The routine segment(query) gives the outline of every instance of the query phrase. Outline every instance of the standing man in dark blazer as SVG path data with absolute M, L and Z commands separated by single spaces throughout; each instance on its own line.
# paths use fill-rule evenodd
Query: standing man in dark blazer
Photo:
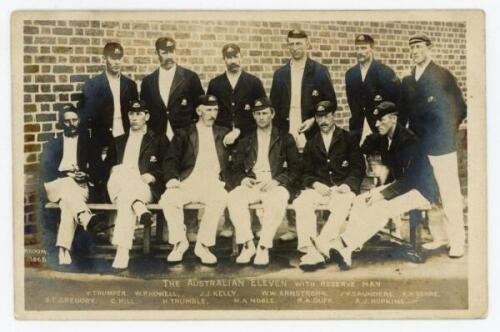
M 398 123 L 396 105 L 391 102 L 381 102 L 375 110 L 375 116 L 378 133 L 369 135 L 363 144 L 362 149 L 365 154 L 377 153 L 381 154 L 383 164 L 389 168 L 392 179 L 389 184 L 377 187 L 356 197 L 353 205 L 345 231 L 327 240 L 319 238 L 313 241 L 317 249 L 329 259 L 331 248 L 337 252 L 334 258 L 343 270 L 351 268 L 351 256 L 353 251 L 359 248 L 385 226 L 390 218 L 398 216 L 411 210 L 425 206 L 437 201 L 437 188 L 434 178 L 432 169 L 427 156 L 419 146 L 419 140 L 412 132 Z
M 312 244 L 311 239 L 318 237 L 319 241 L 328 241 L 338 236 L 344 226 L 354 199 L 360 191 L 360 186 L 365 173 L 365 163 L 357 141 L 346 131 L 336 126 L 334 116 L 335 106 L 329 101 L 323 101 L 317 104 L 316 117 L 320 130 L 306 145 L 303 154 L 303 173 L 302 180 L 304 189 L 294 203 L 297 218 L 298 250 L 305 253 L 301 258 L 300 267 L 305 270 L 314 269 L 324 264 L 325 260 Z M 331 214 L 318 236 L 315 211 L 318 204 L 327 204 Z
M 274 73 L 270 96 L 272 104 L 276 110 L 274 122 L 277 127 L 291 134 L 295 138 L 299 151 L 304 147 L 306 138 L 311 139 L 318 130 L 314 118 L 314 105 L 321 100 L 329 100 L 336 110 L 337 102 L 335 93 L 328 70 L 325 66 L 309 58 L 307 53 L 310 46 L 307 34 L 301 30 L 291 30 L 287 37 L 287 43 L 291 58 L 289 62 Z
M 465 235 L 462 199 L 459 180 L 456 143 L 458 127 L 466 116 L 467 107 L 455 77 L 446 69 L 436 64 L 431 58 L 431 41 L 427 36 L 418 35 L 409 38 L 410 53 L 415 66 L 411 74 L 403 79 L 402 90 L 402 104 L 401 111 L 407 112 L 409 127 L 422 141 L 422 148 L 429 157 L 439 189 L 444 213 L 444 230 L 446 234 L 436 228 L 431 228 L 434 237 L 434 241 L 423 246 L 428 249 L 433 249 L 446 245 L 450 246 L 449 257 L 456 258 L 464 255 Z
M 225 143 L 229 145 L 234 143 L 238 137 L 243 137 L 251 133 L 255 130 L 256 126 L 252 113 L 251 107 L 256 99 L 266 97 L 265 91 L 260 79 L 253 75 L 241 69 L 241 58 L 240 47 L 235 44 L 231 43 L 224 46 L 222 50 L 223 59 L 226 65 L 226 72 L 212 79 L 209 83 L 207 93 L 217 97 L 219 104 L 219 112 L 216 120 L 216 124 L 232 130 L 225 138 Z
M 356 55 L 358 63 L 347 71 L 345 75 L 346 90 L 348 103 L 351 113 L 351 117 L 349 121 L 349 127 L 350 133 L 356 137 L 358 141 L 362 140 L 365 136 L 371 132 L 376 132 L 376 120 L 373 112 L 376 106 L 382 101 L 390 101 L 394 103 L 398 106 L 400 101 L 401 87 L 400 81 L 392 69 L 378 60 L 374 59 L 374 39 L 369 35 L 366 34 L 356 35 L 355 41 Z M 363 128 L 370 129 L 363 135 Z
M 169 142 L 155 135 L 147 126 L 149 118 L 149 112 L 142 101 L 134 101 L 129 109 L 128 116 L 130 123 L 130 128 L 127 133 L 116 138 L 113 146 L 110 150 L 110 161 L 113 166 L 109 180 L 107 184 L 109 196 L 117 206 L 117 213 L 112 242 L 117 248 L 116 256 L 113 262 L 113 268 L 124 269 L 128 267 L 129 257 L 129 252 L 132 246 L 137 220 L 141 224 L 147 226 L 152 224 L 151 215 L 145 204 L 158 199 L 162 193 L 164 189 L 161 173 L 161 160 Z
M 119 43 L 111 42 L 105 45 L 103 51 L 103 59 L 106 67 L 104 72 L 85 82 L 82 92 L 82 97 L 79 106 L 82 112 L 82 129 L 89 132 L 91 140 L 92 158 L 96 168 L 100 168 L 100 162 L 105 158 L 114 137 L 122 135 L 129 130 L 130 125 L 127 113 L 130 102 L 138 98 L 137 86 L 135 82 L 121 73 L 122 61 L 124 54 L 123 48 Z M 104 187 L 107 180 L 107 174 L 101 172 L 98 176 L 95 184 L 98 191 L 105 191 Z
M 301 169 L 301 159 L 292 136 L 288 133 L 284 133 L 271 125 L 275 112 L 267 97 L 256 100 L 253 106 L 253 115 L 258 128 L 252 133 L 239 141 L 232 167 L 232 182 L 236 188 L 230 192 L 228 200 L 228 208 L 236 233 L 236 242 L 243 245 L 243 249 L 235 261 L 240 264 L 248 264 L 255 254 L 253 264 L 257 266 L 265 266 L 269 264 L 269 249 L 273 247 L 273 238 L 285 215 L 287 204 L 295 189 L 293 185 L 300 175 Z M 263 206 L 262 227 L 257 251 L 253 241 L 253 234 L 251 228 L 251 219 L 248 204 L 262 202 Z
M 78 111 L 72 104 L 67 104 L 60 113 L 59 120 L 63 128 L 63 134 L 50 140 L 45 144 L 41 158 L 41 173 L 48 200 L 59 204 L 61 212 L 61 217 L 57 235 L 56 245 L 59 249 L 59 265 L 72 264 L 70 252 L 77 225 L 81 225 L 86 230 L 92 227 L 96 219 L 86 205 L 89 196 L 90 184 L 93 180 L 90 162 L 90 146 L 87 133 L 80 131 Z
M 171 140 L 174 134 L 178 129 L 188 127 L 194 121 L 197 98 L 204 93 L 199 77 L 195 72 L 180 66 L 176 64 L 176 58 L 175 54 L 176 44 L 175 40 L 169 37 L 162 37 L 156 40 L 155 45 L 160 64 L 160 67 L 142 80 L 140 98 L 145 101 L 150 113 L 150 127 L 157 135 L 164 136 Z
M 204 203 L 205 211 L 200 223 L 194 252 L 203 264 L 213 265 L 217 263 L 217 258 L 208 248 L 215 245 L 217 226 L 219 219 L 222 215 L 227 203 L 227 192 L 225 188 L 228 168 L 228 153 L 223 141 L 224 137 L 228 134 L 229 129 L 214 124 L 218 111 L 217 97 L 211 95 L 204 95 L 199 97 L 198 105 L 196 110 L 199 117 L 198 122 L 176 132 L 162 164 L 163 177 L 166 183 L 166 190 L 159 201 L 167 220 L 169 232 L 169 242 L 175 246 L 168 256 L 167 261 L 172 263 L 182 261 L 185 252 L 189 246 L 184 223 L 184 215 L 183 206 L 189 203 Z

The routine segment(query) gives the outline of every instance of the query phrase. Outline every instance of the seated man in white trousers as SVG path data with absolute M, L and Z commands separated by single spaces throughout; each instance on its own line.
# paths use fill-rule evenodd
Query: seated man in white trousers
M 117 213 L 112 242 L 117 248 L 116 254 L 112 267 L 118 269 L 124 269 L 128 267 L 129 259 L 129 252 L 132 247 L 137 220 L 141 224 L 147 226 L 152 224 L 151 215 L 145 204 L 159 197 L 163 189 L 161 177 L 161 159 L 163 155 L 162 151 L 167 150 L 168 140 L 161 142 L 159 137 L 155 135 L 152 130 L 148 130 L 147 123 L 149 119 L 149 113 L 143 101 L 134 101 L 130 106 L 128 113 L 130 125 L 129 133 L 116 137 L 108 158 L 113 165 L 107 186 L 111 201 L 117 204 Z
M 257 126 L 256 130 L 239 141 L 233 161 L 231 181 L 237 187 L 229 193 L 228 208 L 235 230 L 237 244 L 243 244 L 243 248 L 235 262 L 239 264 L 248 264 L 255 254 L 253 265 L 258 266 L 267 266 L 269 262 L 269 250 L 273 245 L 273 238 L 284 217 L 289 199 L 295 182 L 299 177 L 301 169 L 301 160 L 293 136 L 272 126 L 272 123 L 275 113 L 268 98 L 264 97 L 256 100 L 252 110 Z M 254 237 L 251 228 L 251 220 L 248 204 L 261 202 L 263 206 L 262 227 L 257 251 L 253 241 Z
M 63 129 L 63 134 L 48 141 L 44 147 L 41 159 L 41 170 L 48 201 L 58 203 L 61 211 L 61 217 L 57 235 L 56 245 L 59 249 L 59 264 L 66 265 L 72 262 L 70 252 L 76 228 L 79 223 L 86 230 L 92 226 L 96 220 L 95 216 L 91 213 L 86 204 L 89 196 L 90 166 L 89 143 L 88 137 L 79 131 L 79 117 L 77 109 L 69 103 L 62 109 L 59 119 Z
M 301 258 L 299 267 L 307 271 L 314 270 L 324 265 L 325 261 L 323 257 L 313 245 L 310 239 L 318 236 L 315 210 L 320 205 L 326 205 L 330 211 L 330 215 L 319 235 L 319 239 L 326 241 L 330 240 L 339 235 L 349 213 L 355 195 L 359 192 L 361 183 L 365 173 L 365 163 L 358 144 L 357 140 L 346 131 L 336 126 L 334 117 L 335 107 L 330 101 L 322 101 L 317 104 L 315 111 L 315 118 L 320 130 L 315 136 L 306 143 L 303 155 L 303 184 L 305 188 L 294 202 L 296 214 L 298 238 L 298 250 L 305 253 Z
M 217 264 L 217 258 L 208 248 L 215 245 L 218 221 L 227 205 L 227 192 L 225 188 L 225 179 L 228 161 L 228 154 L 223 142 L 224 137 L 230 129 L 214 125 L 218 112 L 218 103 L 216 97 L 212 95 L 202 95 L 199 99 L 196 111 L 199 117 L 197 123 L 176 132 L 162 164 L 163 175 L 167 188 L 160 201 L 169 228 L 169 243 L 173 244 L 174 248 L 168 256 L 167 261 L 173 263 L 182 261 L 185 251 L 189 248 L 184 221 L 184 206 L 189 203 L 203 203 L 206 208 L 200 223 L 194 252 L 203 264 L 212 265 Z
M 395 105 L 391 102 L 383 102 L 373 111 L 377 119 L 376 123 L 379 133 L 368 136 L 363 145 L 363 152 L 369 154 L 375 152 L 381 153 L 383 163 L 388 167 L 393 180 L 390 184 L 378 187 L 357 197 L 354 202 L 345 231 L 339 236 L 330 241 L 318 238 L 313 241 L 320 252 L 330 258 L 330 249 L 334 250 L 334 258 L 342 269 L 350 269 L 352 260 L 351 256 L 353 251 L 360 247 L 386 225 L 389 218 L 397 216 L 414 209 L 420 208 L 437 200 L 437 188 L 430 163 L 417 138 L 412 132 L 397 123 L 398 116 Z

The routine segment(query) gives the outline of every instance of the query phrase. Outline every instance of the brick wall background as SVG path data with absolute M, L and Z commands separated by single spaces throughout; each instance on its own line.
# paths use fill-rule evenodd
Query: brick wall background
M 24 49 L 24 142 L 26 184 L 25 193 L 25 229 L 27 242 L 35 241 L 36 225 L 35 211 L 37 199 L 34 189 L 39 157 L 43 145 L 56 131 L 57 111 L 62 103 L 79 101 L 81 89 L 85 81 L 103 70 L 102 48 L 108 41 L 118 41 L 124 46 L 125 52 L 123 73 L 136 81 L 139 87 L 143 77 L 156 69 L 158 65 L 154 47 L 155 40 L 161 36 L 173 36 L 177 42 L 177 57 L 178 63 L 197 72 L 205 89 L 210 79 L 224 71 L 225 67 L 221 57 L 221 47 L 228 42 L 237 42 L 242 50 L 242 65 L 244 69 L 261 78 L 268 93 L 271 85 L 273 72 L 289 60 L 289 56 L 285 42 L 287 31 L 298 27 L 308 32 L 311 43 L 310 56 L 328 67 L 337 95 L 339 106 L 337 114 L 339 125 L 346 128 L 350 116 L 345 93 L 344 75 L 347 69 L 355 64 L 353 39 L 357 33 L 369 33 L 376 39 L 376 57 L 393 68 L 401 78 L 408 73 L 411 64 L 408 52 L 407 41 L 409 36 L 416 33 L 425 33 L 433 39 L 435 60 L 450 70 L 457 78 L 466 97 L 466 25 L 461 22 L 396 22 L 342 21 L 267 22 L 245 21 L 87 21 L 69 21 L 65 20 L 49 21 L 25 20 L 23 33 Z M 461 158 L 461 177 L 463 190 L 466 194 L 466 136 L 464 131 L 460 134 Z

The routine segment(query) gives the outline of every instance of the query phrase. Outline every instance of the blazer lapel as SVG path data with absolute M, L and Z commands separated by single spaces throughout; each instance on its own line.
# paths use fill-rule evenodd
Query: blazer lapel
M 174 93 L 177 88 L 181 85 L 184 80 L 185 79 L 183 70 L 181 67 L 177 66 L 176 69 L 170 90 L 169 95 L 169 105 L 172 99 L 173 98 L 170 98 Z
M 141 143 L 141 144 L 139 156 L 140 159 L 144 152 L 148 148 L 152 141 L 152 135 L 150 131 L 147 131 L 143 136 Z
M 287 91 L 288 95 L 287 94 L 287 99 L 290 99 L 291 97 L 291 68 L 290 61 L 286 66 L 285 64 L 284 80 L 284 84 L 286 88 L 285 91 Z
M 195 125 L 192 125 L 189 134 L 189 141 L 192 146 L 194 153 L 195 159 L 197 158 L 199 146 L 199 141 L 198 143 L 199 136 Z
M 333 150 L 333 148 L 337 141 L 339 141 L 341 138 L 342 133 L 340 129 L 341 128 L 335 127 L 334 132 L 333 131 L 331 142 L 328 150 L 328 154 L 331 154 Z

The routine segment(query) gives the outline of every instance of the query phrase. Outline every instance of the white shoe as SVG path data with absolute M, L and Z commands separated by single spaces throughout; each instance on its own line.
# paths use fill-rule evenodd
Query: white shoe
M 128 267 L 129 259 L 129 250 L 125 248 L 121 247 L 118 247 L 117 250 L 114 260 L 112 264 L 112 267 L 116 269 L 125 269 Z
M 256 251 L 256 253 L 253 264 L 258 267 L 264 267 L 268 265 L 269 265 L 269 249 L 263 246 L 259 245 Z
M 330 250 L 332 246 L 331 243 L 334 241 L 331 241 L 328 243 L 323 242 L 318 240 L 318 238 L 315 238 L 311 237 L 310 240 L 313 245 L 322 256 L 324 256 L 324 258 L 329 259 L 330 257 Z
M 233 236 L 233 230 L 231 229 L 223 229 L 219 234 L 220 237 L 225 238 L 232 238 Z
M 322 254 L 317 250 L 313 247 L 310 247 L 305 255 L 303 255 L 300 259 L 299 268 L 300 268 L 305 271 L 313 271 L 319 268 L 325 264 L 325 260 Z
M 279 238 L 280 240 L 285 242 L 292 241 L 298 238 L 296 233 L 291 231 L 287 231 L 286 233 L 282 234 Z
M 252 240 L 251 240 L 244 244 L 239 256 L 236 259 L 236 263 L 239 264 L 249 264 L 252 258 L 256 253 L 256 249 L 254 244 Z
M 174 246 L 174 247 L 170 253 L 167 257 L 167 261 L 173 263 L 180 262 L 183 260 L 183 256 L 189 247 L 189 243 L 188 241 L 184 239 L 184 240 L 177 242 Z
M 70 254 L 68 250 L 63 248 L 60 248 L 59 251 L 59 265 L 68 265 L 72 263 L 72 260 Z
M 213 265 L 217 264 L 217 258 L 214 254 L 210 252 L 209 248 L 202 244 L 198 242 L 197 242 L 195 246 L 194 253 L 201 261 L 202 264 L 209 265 Z
M 453 245 L 455 246 L 451 246 L 449 250 L 449 254 L 448 254 L 450 258 L 459 258 L 463 256 L 464 256 L 465 249 L 463 245 Z
M 423 249 L 428 250 L 435 250 L 445 246 L 448 246 L 448 242 L 443 240 L 441 241 L 435 241 L 424 243 L 422 246 Z

